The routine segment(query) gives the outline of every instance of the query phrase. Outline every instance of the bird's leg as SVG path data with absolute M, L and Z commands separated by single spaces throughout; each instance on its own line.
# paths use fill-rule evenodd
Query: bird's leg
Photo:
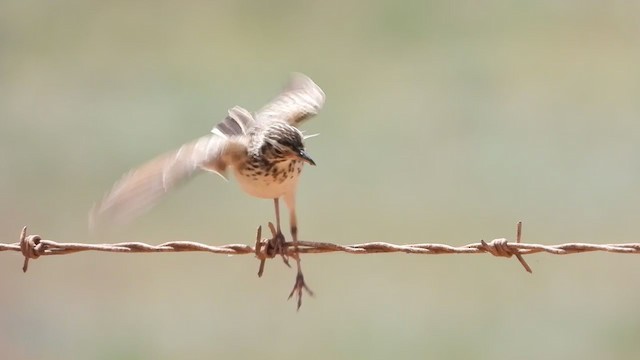
M 273 239 L 274 247 L 276 254 L 281 254 L 283 261 L 286 265 L 290 267 L 286 253 L 286 248 L 285 244 L 286 242 L 284 236 L 281 231 L 280 219 L 280 215 L 279 198 L 274 198 L 274 204 L 276 219 L 276 233 Z
M 279 198 L 274 198 L 274 204 L 276 219 L 276 229 L 278 234 L 281 234 L 280 217 L 280 211 L 279 202 Z
M 297 308 L 299 311 L 302 301 L 302 292 L 304 288 L 312 297 L 313 293 L 305 283 L 303 274 L 301 268 L 301 260 L 298 251 L 298 241 L 297 234 L 298 230 L 296 213 L 295 208 L 295 194 L 289 194 L 285 196 L 285 202 L 286 202 L 290 212 L 290 226 L 294 250 L 294 254 L 292 255 L 296 261 L 297 271 L 296 280 L 293 288 L 289 296 L 289 300 L 295 293 L 297 296 Z

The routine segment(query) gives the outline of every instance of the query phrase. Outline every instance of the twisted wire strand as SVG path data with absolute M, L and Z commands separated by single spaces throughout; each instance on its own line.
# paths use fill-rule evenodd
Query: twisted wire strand
M 458 246 L 431 243 L 409 244 L 394 244 L 383 242 L 372 242 L 349 245 L 341 245 L 332 243 L 300 241 L 296 253 L 291 242 L 276 244 L 276 233 L 272 223 L 268 225 L 272 233 L 272 238 L 262 238 L 262 228 L 258 228 L 255 245 L 231 244 L 215 246 L 189 241 L 174 241 L 156 245 L 139 242 L 125 242 L 109 244 L 63 243 L 45 239 L 38 235 L 28 235 L 26 226 L 22 229 L 19 242 L 6 244 L 0 242 L 0 252 L 5 251 L 21 252 L 24 257 L 23 271 L 27 271 L 29 260 L 49 255 L 62 255 L 90 251 L 123 253 L 205 252 L 229 255 L 239 255 L 254 254 L 261 262 L 258 274 L 262 275 L 266 259 L 280 255 L 287 264 L 289 257 L 294 257 L 300 254 L 314 254 L 340 252 L 351 254 L 364 254 L 399 253 L 430 255 L 457 254 L 475 254 L 486 253 L 500 257 L 516 257 L 527 272 L 533 272 L 522 256 L 540 253 L 558 255 L 565 255 L 599 251 L 603 252 L 627 254 L 640 254 L 640 243 L 605 244 L 569 243 L 554 245 L 545 245 L 520 242 L 521 232 L 521 223 L 518 223 L 516 242 L 510 242 L 504 238 Z

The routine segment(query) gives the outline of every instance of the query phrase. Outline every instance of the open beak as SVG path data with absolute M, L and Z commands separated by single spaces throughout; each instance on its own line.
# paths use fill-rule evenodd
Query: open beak
M 305 150 L 300 150 L 298 154 L 298 157 L 311 165 L 315 166 L 316 165 L 312 158 L 307 154 Z

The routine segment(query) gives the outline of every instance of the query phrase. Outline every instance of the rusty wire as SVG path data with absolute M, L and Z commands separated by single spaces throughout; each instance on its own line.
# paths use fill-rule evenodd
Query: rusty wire
M 281 255 L 286 264 L 288 257 L 296 257 L 298 254 L 311 254 L 341 252 L 352 254 L 399 253 L 430 255 L 453 254 L 471 254 L 488 253 L 495 256 L 504 257 L 515 256 L 527 272 L 533 272 L 522 256 L 543 252 L 556 255 L 565 255 L 597 251 L 615 253 L 640 254 L 640 243 L 608 244 L 570 243 L 555 245 L 546 245 L 521 243 L 521 222 L 518 222 L 516 242 L 510 242 L 506 239 L 495 239 L 489 242 L 482 241 L 461 246 L 428 243 L 399 245 L 382 242 L 373 242 L 350 245 L 342 245 L 330 243 L 301 241 L 296 254 L 292 242 L 286 242 L 284 246 L 277 246 L 275 242 L 275 230 L 272 224 L 268 224 L 273 236 L 269 239 L 262 239 L 261 228 L 258 228 L 255 245 L 231 244 L 216 246 L 187 241 L 176 241 L 155 245 L 138 242 L 127 242 L 108 244 L 62 243 L 44 239 L 38 235 L 27 235 L 25 226 L 20 233 L 20 242 L 9 244 L 0 243 L 0 251 L 12 251 L 21 252 L 24 257 L 23 271 L 27 271 L 29 260 L 48 255 L 61 255 L 89 251 L 125 253 L 198 252 L 232 255 L 254 254 L 261 261 L 258 275 L 262 275 L 266 259 Z

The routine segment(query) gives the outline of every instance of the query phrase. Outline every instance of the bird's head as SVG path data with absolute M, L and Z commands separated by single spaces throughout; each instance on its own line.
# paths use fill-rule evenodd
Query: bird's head
M 281 158 L 299 159 L 315 166 L 316 164 L 306 152 L 303 142 L 304 136 L 297 128 L 287 124 L 278 122 L 267 127 L 264 134 L 264 143 L 261 149 L 263 153 L 269 152 L 276 157 Z

